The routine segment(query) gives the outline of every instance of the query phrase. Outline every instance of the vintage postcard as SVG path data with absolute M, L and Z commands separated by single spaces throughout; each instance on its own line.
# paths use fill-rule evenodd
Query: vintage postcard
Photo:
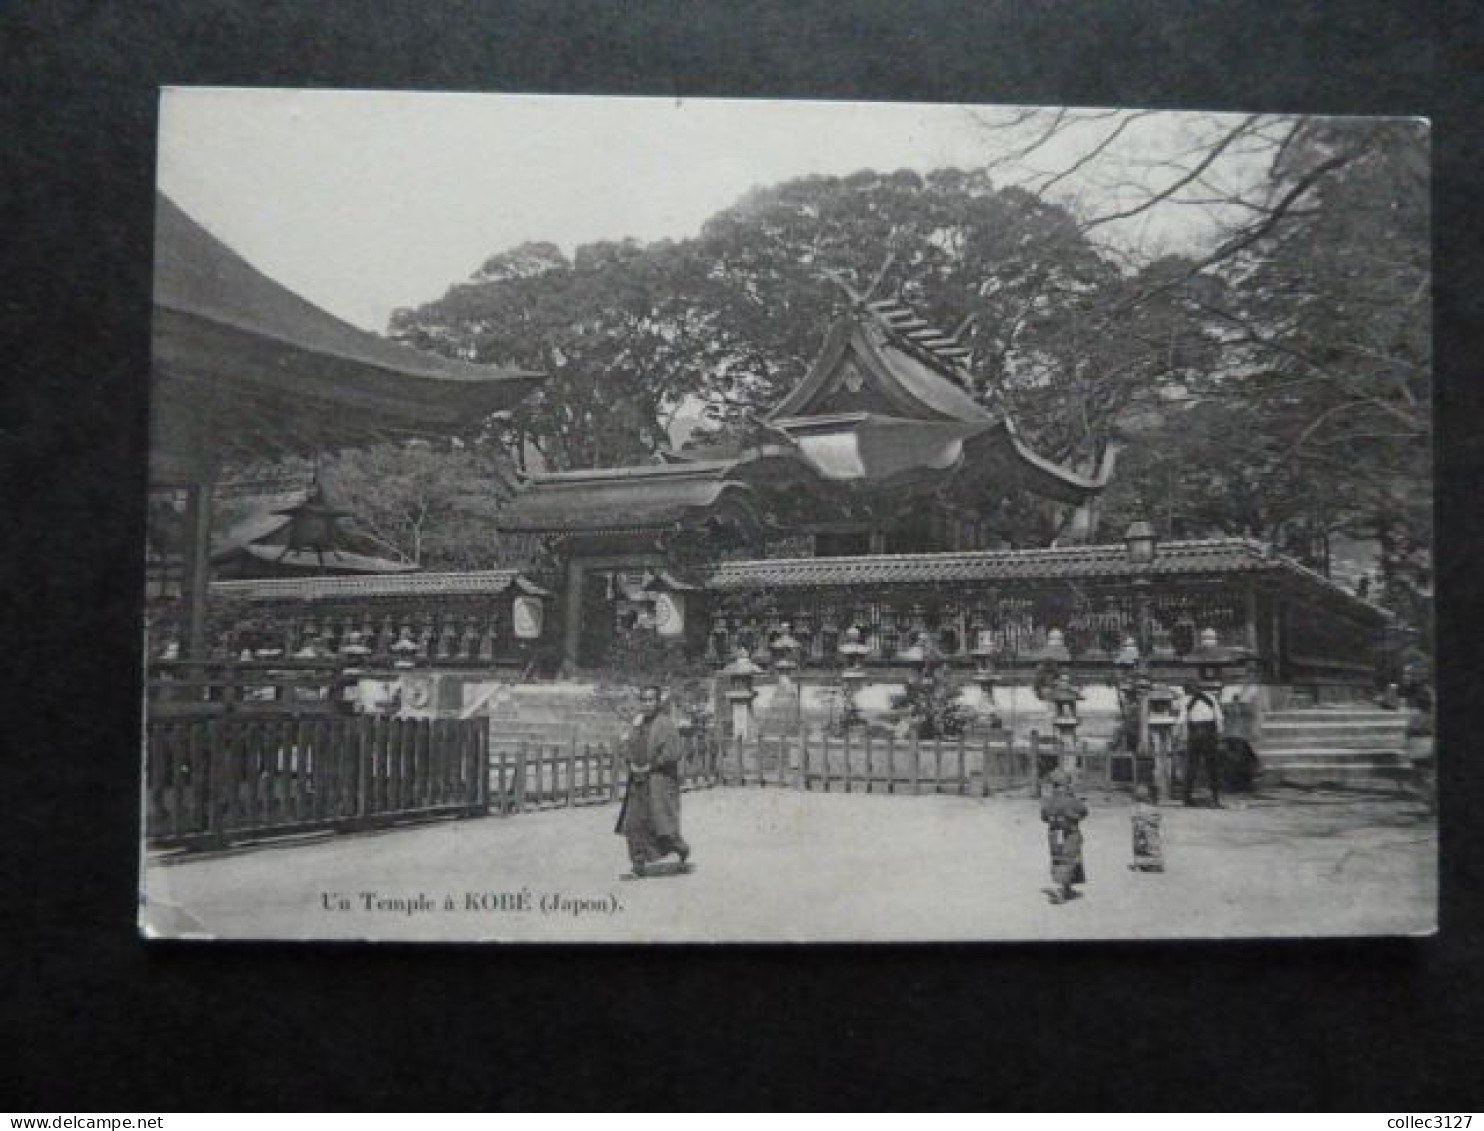
M 830 942 L 1297 937 L 1430 934 L 1437 924 L 1432 579 L 1429 126 L 1418 120 L 1148 110 L 172 88 L 161 92 L 155 243 L 140 931 L 148 938 L 528 942 Z

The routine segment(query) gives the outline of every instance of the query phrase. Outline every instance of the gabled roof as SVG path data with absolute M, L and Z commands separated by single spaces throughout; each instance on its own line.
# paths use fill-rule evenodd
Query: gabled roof
M 349 573 L 370 573 L 387 574 L 419 571 L 420 567 L 414 564 L 352 550 L 347 546 L 358 544 L 353 535 L 347 545 L 337 544 L 321 553 L 310 550 L 290 550 L 287 543 L 292 517 L 282 509 L 271 511 L 255 510 L 212 541 L 210 558 L 214 566 L 232 561 L 259 562 L 268 567 Z
M 986 445 L 1002 446 L 1012 458 L 1009 470 L 1029 488 L 1046 497 L 1074 505 L 1106 486 L 1109 476 L 1086 477 L 1039 455 L 1017 435 L 1012 419 L 977 402 L 966 387 L 970 379 L 957 338 L 934 330 L 895 299 L 858 306 L 835 323 L 809 375 L 766 417 L 769 424 L 794 438 L 828 478 L 871 478 L 873 464 L 892 476 L 912 466 L 921 471 L 944 470 L 962 463 L 967 449 L 970 463 L 987 453 Z
M 745 456 L 726 460 L 699 460 L 682 463 L 588 470 L 534 476 L 495 520 L 500 530 L 508 532 L 556 532 L 609 533 L 661 529 L 724 513 L 746 521 L 758 521 L 753 489 L 735 477 L 739 467 L 750 459 Z
M 903 416 L 912 419 L 967 422 L 992 422 L 997 418 L 958 383 L 968 375 L 937 362 L 876 320 L 860 314 L 848 314 L 837 320 L 808 375 L 766 416 L 769 421 L 783 427 L 791 420 L 839 410 L 828 405 L 830 395 L 841 396 L 840 388 L 853 371 L 861 376 L 863 396 L 874 395 L 881 398 Z

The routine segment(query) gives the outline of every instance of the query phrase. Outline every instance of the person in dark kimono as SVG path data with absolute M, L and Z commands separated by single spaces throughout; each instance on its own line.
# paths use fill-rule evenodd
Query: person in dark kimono
M 1059 904 L 1077 897 L 1074 885 L 1086 882 L 1082 858 L 1083 838 L 1079 824 L 1088 814 L 1086 803 L 1075 796 L 1070 779 L 1064 771 L 1056 770 L 1048 777 L 1052 793 L 1041 802 L 1041 817 L 1048 827 L 1048 842 L 1050 850 L 1052 878 L 1057 887 L 1048 891 L 1053 903 Z
M 675 853 L 683 867 L 692 851 L 680 833 L 680 764 L 683 754 L 678 732 L 668 713 L 661 711 L 662 693 L 658 686 L 648 686 L 641 691 L 640 713 L 622 744 L 628 767 L 628 786 L 615 831 L 626 838 L 634 874 L 643 876 L 647 867 Z

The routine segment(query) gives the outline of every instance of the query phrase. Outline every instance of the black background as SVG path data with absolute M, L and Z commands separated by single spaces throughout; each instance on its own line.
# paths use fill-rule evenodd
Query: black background
M 1477 4 L 1196 2 L 499 3 L 186 1 L 8 4 L 0 18 L 4 366 L 0 490 L 4 490 L 3 773 L 3 1101 L 12 1110 L 643 1107 L 1329 1108 L 1431 1112 L 1479 1106 L 1479 775 L 1468 739 L 1478 694 L 1479 404 L 1479 91 L 1480 23 Z M 1054 946 L 512 948 L 144 945 L 134 936 L 140 593 L 156 89 L 172 83 L 1039 103 L 1427 115 L 1435 120 L 1443 741 L 1443 931 L 1434 940 Z

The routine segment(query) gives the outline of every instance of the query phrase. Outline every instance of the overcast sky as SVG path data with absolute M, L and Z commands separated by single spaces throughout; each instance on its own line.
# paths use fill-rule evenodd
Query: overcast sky
M 770 102 L 175 88 L 162 94 L 158 184 L 179 206 L 259 268 L 299 294 L 360 327 L 382 331 L 392 310 L 437 298 L 494 253 L 526 241 L 549 240 L 569 251 L 592 240 L 685 238 L 751 188 L 811 173 L 982 166 L 996 146 L 968 108 L 904 104 Z M 1189 211 L 1173 219 L 1144 220 L 1124 234 L 1170 245 L 1189 244 L 1211 230 Z M 1160 122 L 1141 123 L 1149 145 L 1177 143 L 1181 118 L 1162 114 Z M 1061 149 L 1036 154 L 1043 166 L 1076 157 L 1074 137 Z

